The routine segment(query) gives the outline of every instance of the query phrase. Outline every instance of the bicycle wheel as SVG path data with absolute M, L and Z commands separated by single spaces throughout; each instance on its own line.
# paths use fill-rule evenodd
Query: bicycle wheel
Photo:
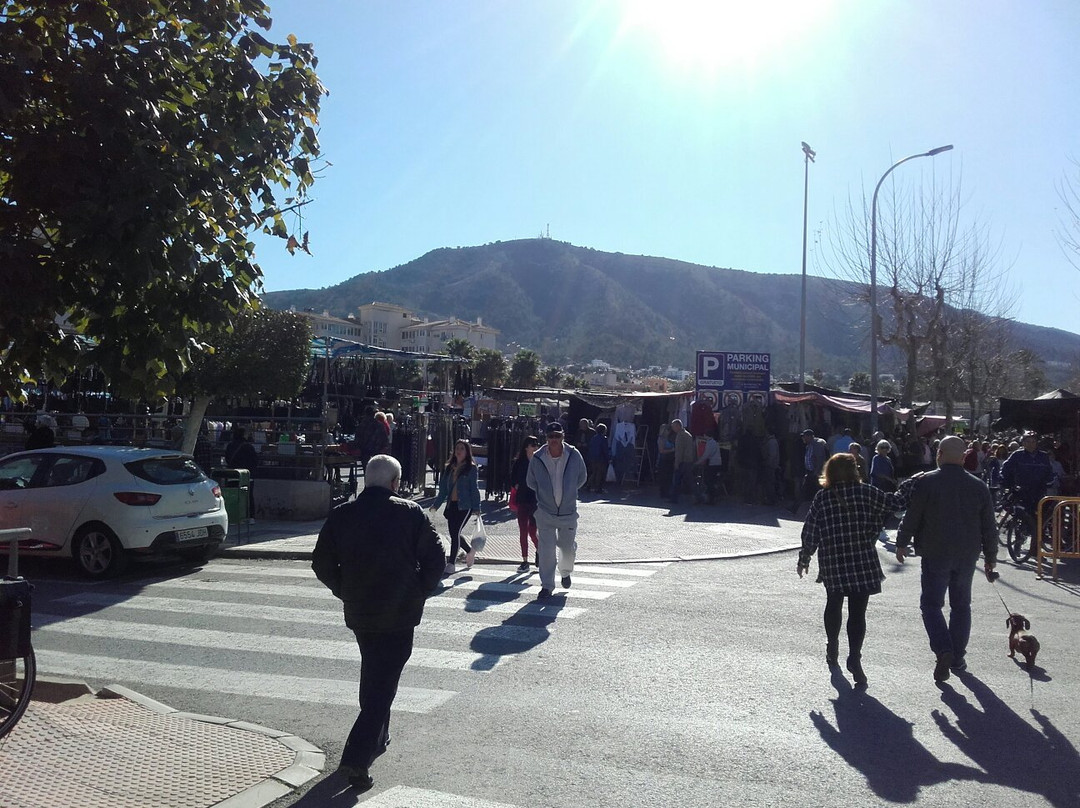
M 9 660 L 0 660 L 0 738 L 8 733 L 20 719 L 29 704 L 36 677 L 36 661 L 32 648 L 27 656 Z
M 1030 559 L 1033 551 L 1034 528 L 1028 518 L 1015 518 L 1007 529 L 1007 547 L 1010 557 L 1017 563 L 1024 563 Z

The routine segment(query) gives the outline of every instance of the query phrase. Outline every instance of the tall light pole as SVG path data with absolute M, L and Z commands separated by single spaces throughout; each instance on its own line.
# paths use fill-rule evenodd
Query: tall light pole
M 807 275 L 806 270 L 807 242 L 808 177 L 808 163 L 815 160 L 816 152 L 805 142 L 800 142 L 804 156 L 804 212 L 802 250 L 801 318 L 800 333 L 799 388 L 799 392 L 804 392 L 805 386 L 805 362 Z
M 877 361 L 878 323 L 876 287 L 876 218 L 878 193 L 882 184 L 892 171 L 906 162 L 923 157 L 932 157 L 952 149 L 954 145 L 950 144 L 904 158 L 893 164 L 881 177 L 875 188 L 872 200 L 870 276 L 870 304 L 871 322 L 870 345 L 871 350 L 870 365 L 870 401 L 871 433 L 878 432 L 878 384 Z

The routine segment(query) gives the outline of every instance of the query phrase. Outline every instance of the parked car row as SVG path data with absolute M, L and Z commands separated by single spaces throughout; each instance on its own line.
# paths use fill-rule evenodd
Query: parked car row
M 195 560 L 206 560 L 224 540 L 228 529 L 228 520 L 220 488 L 190 456 L 175 451 L 114 446 L 84 446 L 41 449 L 19 452 L 0 458 L 0 528 L 31 527 L 33 536 L 19 543 L 19 555 L 71 557 L 82 572 L 94 579 L 119 574 L 133 555 L 173 553 Z

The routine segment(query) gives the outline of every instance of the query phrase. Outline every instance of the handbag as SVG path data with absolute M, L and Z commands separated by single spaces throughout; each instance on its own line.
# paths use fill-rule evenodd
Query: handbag
M 516 486 L 511 489 L 509 496 L 508 503 L 509 510 L 514 513 L 518 513 L 517 496 L 517 488 Z

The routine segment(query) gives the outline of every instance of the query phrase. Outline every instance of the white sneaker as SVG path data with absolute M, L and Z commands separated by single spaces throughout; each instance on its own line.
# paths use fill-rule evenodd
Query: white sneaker
M 471 569 L 475 561 L 476 550 L 471 548 L 465 557 L 465 563 L 466 569 Z
M 456 568 L 455 564 L 451 563 L 447 563 L 444 569 L 444 575 L 450 575 L 456 573 Z

